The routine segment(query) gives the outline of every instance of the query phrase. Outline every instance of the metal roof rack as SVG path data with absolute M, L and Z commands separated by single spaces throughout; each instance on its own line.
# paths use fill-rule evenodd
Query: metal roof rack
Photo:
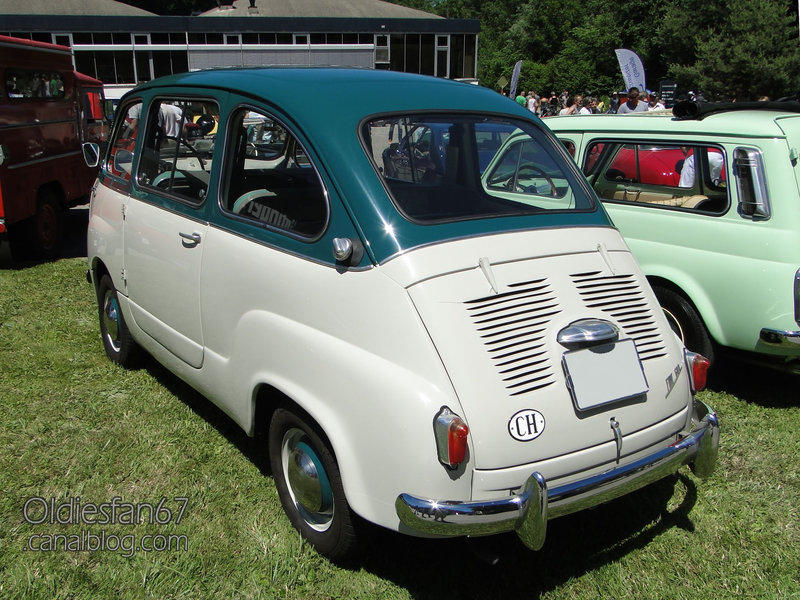
M 777 101 L 733 102 L 706 102 L 684 101 L 677 102 L 673 108 L 673 116 L 679 120 L 701 120 L 711 114 L 747 110 L 755 110 L 762 111 L 767 110 L 800 113 L 800 102 L 793 100 L 779 100 Z

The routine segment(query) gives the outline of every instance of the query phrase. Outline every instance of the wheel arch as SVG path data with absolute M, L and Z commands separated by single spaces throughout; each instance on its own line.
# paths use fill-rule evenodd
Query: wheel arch
M 669 290 L 677 294 L 687 301 L 699 316 L 713 341 L 724 345 L 724 336 L 717 313 L 710 299 L 700 284 L 694 281 L 679 277 L 671 278 L 667 276 L 655 275 L 647 275 L 648 281 L 653 288 L 661 287 Z M 691 293 L 686 291 L 691 289 Z

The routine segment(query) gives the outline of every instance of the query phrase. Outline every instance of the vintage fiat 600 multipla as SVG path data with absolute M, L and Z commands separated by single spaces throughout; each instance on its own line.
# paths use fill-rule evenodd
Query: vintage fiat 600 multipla
M 275 484 L 291 522 L 320 552 L 336 560 L 356 549 L 356 524 L 364 521 L 416 536 L 472 536 L 515 530 L 530 549 L 543 546 L 548 519 L 611 500 L 691 465 L 698 476 L 708 476 L 716 461 L 719 431 L 715 413 L 693 396 L 704 384 L 707 360 L 685 350 L 671 330 L 632 255 L 565 149 L 532 114 L 491 90 L 447 80 L 367 69 L 271 69 L 200 71 L 154 81 L 136 88 L 122 100 L 91 202 L 88 242 L 89 277 L 97 293 L 102 341 L 110 359 L 126 367 L 146 351 L 214 402 L 251 436 L 264 426 Z

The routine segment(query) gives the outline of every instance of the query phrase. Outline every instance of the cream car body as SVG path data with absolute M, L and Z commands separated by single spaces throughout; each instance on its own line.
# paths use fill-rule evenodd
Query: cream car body
M 104 346 L 112 360 L 129 365 L 141 347 L 218 405 L 251 436 L 266 419 L 275 482 L 292 523 L 323 553 L 337 559 L 352 550 L 357 517 L 417 536 L 477 535 L 515 529 L 529 547 L 541 547 L 548 518 L 609 499 L 658 479 L 690 461 L 702 476 L 713 468 L 718 435 L 715 413 L 693 399 L 692 373 L 703 361 L 684 353 L 625 243 L 606 217 L 566 153 L 534 117 L 493 93 L 458 83 L 389 73 L 276 69 L 198 73 L 150 83 L 124 97 L 102 173 L 93 193 L 88 237 L 90 276 L 97 289 Z M 477 159 L 485 121 L 491 122 L 495 150 L 498 132 L 527 131 L 532 152 L 554 183 L 548 197 L 510 186 L 503 195 L 483 186 L 479 169 L 494 174 L 512 146 L 502 145 L 486 168 Z M 382 175 L 388 127 L 408 127 L 447 122 L 443 146 L 408 149 L 406 175 Z M 182 105 L 184 113 L 214 114 L 216 134 L 172 140 L 159 134 L 158 107 L 167 102 Z M 311 80 L 329 91 L 330 110 L 320 111 L 295 100 L 291 90 Z M 359 102 L 348 102 L 347 87 L 359 85 Z

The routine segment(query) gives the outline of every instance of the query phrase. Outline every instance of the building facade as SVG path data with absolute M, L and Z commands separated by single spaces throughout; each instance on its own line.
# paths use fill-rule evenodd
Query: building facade
M 474 20 L 453 20 L 377 0 L 296 0 L 291 3 L 278 0 L 222 0 L 218 8 L 193 16 L 180 17 L 160 16 L 110 0 L 0 0 L 0 33 L 70 46 L 73 50 L 77 70 L 103 81 L 110 98 L 142 82 L 164 75 L 212 67 L 280 65 L 305 66 L 346 66 L 404 71 L 454 79 L 476 80 L 479 22 Z

